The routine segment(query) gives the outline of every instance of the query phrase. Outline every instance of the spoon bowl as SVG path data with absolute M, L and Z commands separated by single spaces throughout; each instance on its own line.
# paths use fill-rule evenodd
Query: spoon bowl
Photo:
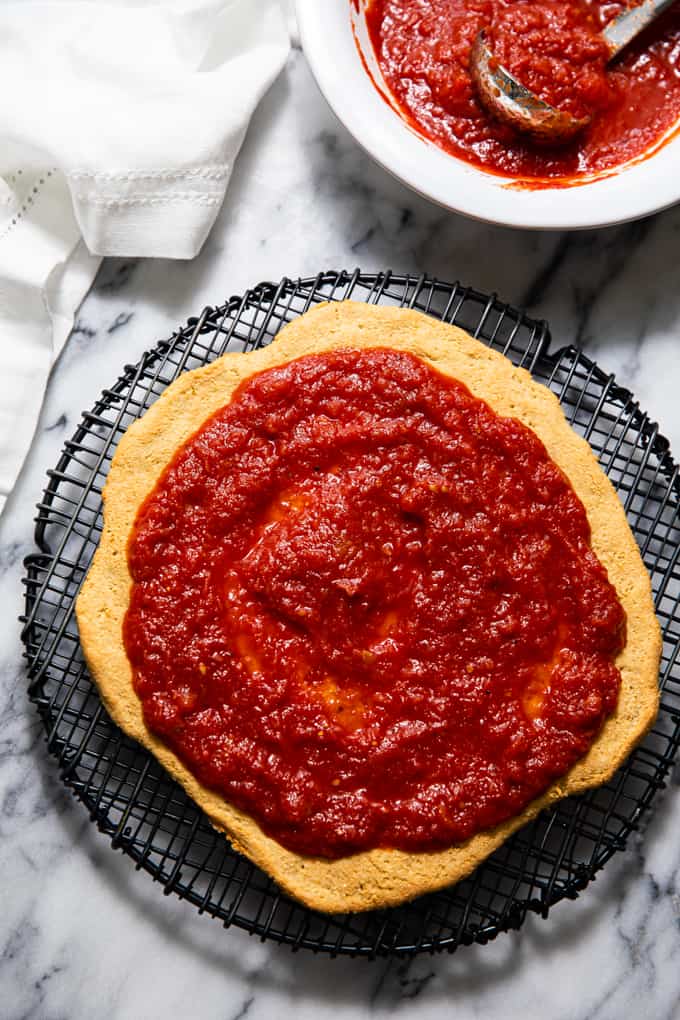
M 529 134 L 535 142 L 550 145 L 566 144 L 590 122 L 590 117 L 578 118 L 547 103 L 523 85 L 494 58 L 488 45 L 486 33 L 482 30 L 477 36 L 471 54 L 470 71 L 479 97 L 485 107 L 500 121 L 521 133 Z

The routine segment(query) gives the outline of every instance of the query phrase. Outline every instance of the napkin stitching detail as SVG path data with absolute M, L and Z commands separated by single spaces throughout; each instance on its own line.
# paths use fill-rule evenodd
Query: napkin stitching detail
M 78 201 L 87 204 L 105 207 L 111 207 L 141 205 L 158 205 L 171 203 L 178 200 L 208 205 L 220 205 L 224 199 L 222 194 L 211 195 L 196 191 L 197 192 L 177 192 L 169 194 L 130 196 L 114 198 L 107 198 L 79 193 L 76 197 Z
M 17 181 L 17 177 L 23 175 L 23 169 L 19 169 L 9 176 L 10 184 L 17 186 L 22 183 L 28 188 L 21 196 L 14 187 L 9 197 L 8 205 L 15 205 L 14 210 L 8 211 L 7 215 L 13 217 L 6 224 L 4 229 L 0 234 L 0 241 L 8 236 L 21 222 L 25 214 L 29 213 L 36 204 L 41 192 L 42 188 L 50 177 L 56 172 L 56 168 L 36 172 L 39 176 L 21 182 Z
M 132 170 L 116 172 L 78 170 L 68 171 L 66 175 L 74 180 L 87 178 L 102 181 L 109 181 L 114 182 L 140 180 L 170 180 L 199 178 L 210 180 L 221 180 L 227 176 L 229 169 L 227 164 L 213 166 L 190 168 L 180 170 L 162 169 L 147 171 L 136 171 Z

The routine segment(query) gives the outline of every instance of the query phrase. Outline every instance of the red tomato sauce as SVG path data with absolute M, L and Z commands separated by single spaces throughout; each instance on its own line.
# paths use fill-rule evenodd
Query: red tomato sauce
M 403 117 L 414 129 L 453 155 L 486 170 L 513 177 L 534 179 L 577 178 L 605 172 L 644 154 L 680 119 L 680 4 L 675 5 L 606 68 L 606 48 L 597 36 L 605 25 L 628 5 L 610 0 L 370 0 L 366 13 L 369 33 L 383 77 Z M 470 50 L 479 30 L 487 28 L 494 56 L 518 79 L 552 105 L 580 117 L 591 112 L 594 121 L 568 146 L 546 148 L 523 142 L 513 130 L 493 120 L 478 101 L 469 71 Z
M 378 846 L 424 851 L 447 847 L 516 814 L 583 755 L 616 705 L 621 677 L 613 662 L 624 641 L 625 615 L 606 573 L 591 549 L 585 508 L 536 435 L 518 421 L 500 417 L 464 387 L 404 352 L 374 349 L 307 356 L 253 377 L 178 451 L 138 514 L 127 552 L 133 583 L 123 636 L 146 721 L 202 782 L 254 817 L 281 845 L 304 854 L 335 858 Z

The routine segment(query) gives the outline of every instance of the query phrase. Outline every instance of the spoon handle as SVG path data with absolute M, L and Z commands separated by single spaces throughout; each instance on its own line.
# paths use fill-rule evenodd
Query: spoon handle
M 640 4 L 625 11 L 607 25 L 602 34 L 610 49 L 610 60 L 615 56 L 666 9 L 676 0 L 644 0 Z

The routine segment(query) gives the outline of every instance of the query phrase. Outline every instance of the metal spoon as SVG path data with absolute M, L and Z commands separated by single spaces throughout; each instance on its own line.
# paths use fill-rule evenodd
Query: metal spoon
M 561 144 L 567 142 L 591 122 L 591 116 L 579 118 L 550 105 L 524 86 L 495 60 L 487 44 L 486 32 L 482 30 L 477 36 L 471 52 L 470 71 L 481 102 L 492 115 L 502 122 L 544 144 Z M 676 0 L 644 0 L 639 5 L 625 11 L 606 26 L 601 36 L 609 48 L 608 63 Z

